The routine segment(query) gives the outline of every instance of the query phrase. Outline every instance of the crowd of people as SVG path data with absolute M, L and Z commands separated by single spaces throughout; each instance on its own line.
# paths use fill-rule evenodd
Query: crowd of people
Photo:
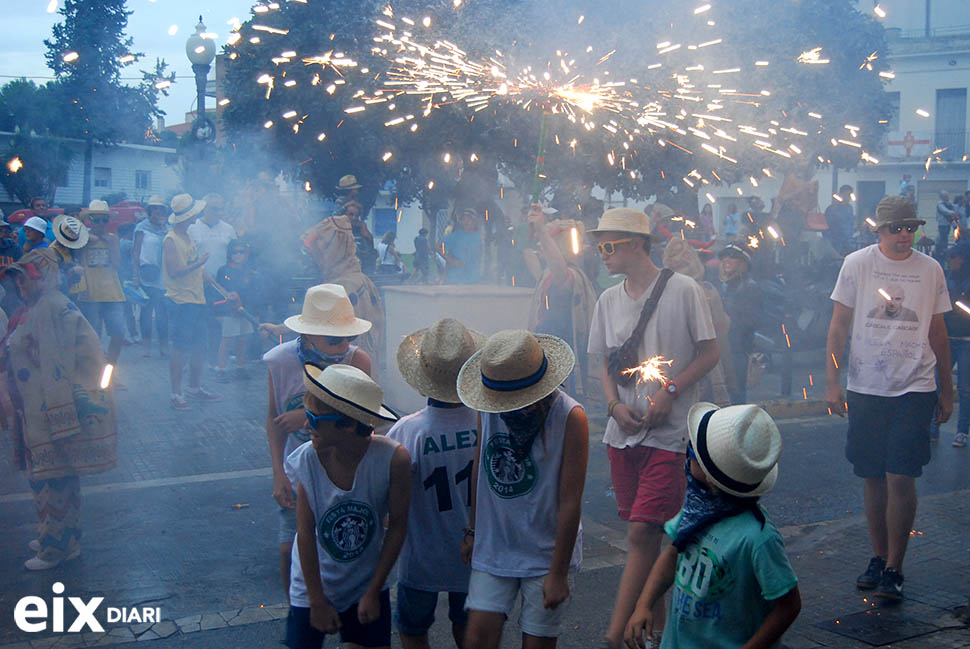
M 482 335 L 470 324 L 446 317 L 404 337 L 394 359 L 402 377 L 428 404 L 402 418 L 385 406 L 379 381 L 385 312 L 369 270 L 405 274 L 393 237 L 381 234 L 379 246 L 362 219 L 356 177 L 341 178 L 333 214 L 305 230 L 296 249 L 314 281 L 296 315 L 277 309 L 261 288 L 294 266 L 293 259 L 252 258 L 255 224 L 228 223 L 222 195 L 151 197 L 145 218 L 119 234 L 110 230 L 111 209 L 97 199 L 75 216 L 34 214 L 18 231 L 2 220 L 0 256 L 11 317 L 3 332 L 3 427 L 14 431 L 19 466 L 28 473 L 40 521 L 28 570 L 51 569 L 80 554 L 80 476 L 110 469 L 117 463 L 113 397 L 126 336 L 139 335 L 144 355 L 169 355 L 172 408 L 180 411 L 220 397 L 201 385 L 208 341 L 216 341 L 216 378 L 227 382 L 243 377 L 257 331 L 280 344 L 255 345 L 268 371 L 266 428 L 276 504 L 281 582 L 288 596 L 287 646 L 318 649 L 329 633 L 356 647 L 389 647 L 393 622 L 406 649 L 426 647 L 439 592 L 448 594 L 451 631 L 458 647 L 497 649 L 508 616 L 519 601 L 523 648 L 555 647 L 582 555 L 581 511 L 589 444 L 586 410 L 601 402 L 607 418 L 604 434 L 619 517 L 627 524 L 627 557 L 601 647 L 616 647 L 774 646 L 802 608 L 798 588 L 780 533 L 759 501 L 777 481 L 782 438 L 771 416 L 747 399 L 749 365 L 764 299 L 755 278 L 774 262 L 784 239 L 801 252 L 800 215 L 814 180 L 794 173 L 769 213 L 755 200 L 744 214 L 729 213 L 719 241 L 712 210 L 704 209 L 696 223 L 658 202 L 648 213 L 624 207 L 599 210 L 587 192 L 576 204 L 581 215 L 530 205 L 520 226 L 508 229 L 504 269 L 535 278 L 528 328 Z M 906 195 L 883 198 L 872 220 L 876 242 L 851 253 L 846 238 L 851 187 L 826 213 L 831 247 L 846 257 L 831 297 L 834 307 L 826 351 L 826 401 L 834 414 L 849 414 L 847 457 L 863 482 L 873 557 L 855 585 L 889 601 L 903 598 L 903 560 L 916 506 L 915 480 L 929 460 L 931 437 L 953 412 L 951 366 L 959 365 L 959 392 L 970 400 L 970 381 L 960 362 L 970 349 L 970 309 L 952 309 L 970 293 L 970 244 L 960 243 L 943 253 L 949 269 L 913 248 L 921 220 Z M 427 281 L 433 258 L 451 282 L 482 282 L 484 240 L 476 208 L 465 208 L 438 244 L 424 228 L 416 239 L 413 281 Z M 954 446 L 966 445 L 970 414 L 961 409 Z M 398 565 L 397 609 L 391 612 L 388 577 Z M 638 380 L 638 370 L 652 364 L 663 373 Z M 599 264 L 620 282 L 602 287 Z

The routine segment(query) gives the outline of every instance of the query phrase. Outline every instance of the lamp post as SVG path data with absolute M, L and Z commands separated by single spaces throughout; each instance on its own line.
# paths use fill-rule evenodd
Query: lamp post
M 197 94 L 197 113 L 193 133 L 196 140 L 202 142 L 212 142 L 215 137 L 215 128 L 211 121 L 206 118 L 205 111 L 205 94 L 207 79 L 211 63 L 215 56 L 215 45 L 214 40 L 206 36 L 206 27 L 203 23 L 201 14 L 199 22 L 194 33 L 186 41 L 186 53 L 195 75 Z

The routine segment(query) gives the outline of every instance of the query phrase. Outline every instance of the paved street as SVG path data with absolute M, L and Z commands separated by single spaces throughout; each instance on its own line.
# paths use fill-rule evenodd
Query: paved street
M 248 380 L 219 387 L 225 398 L 210 408 L 177 413 L 168 406 L 168 364 L 159 358 L 141 359 L 139 349 L 128 347 L 118 377 L 128 388 L 117 393 L 121 466 L 113 472 L 83 480 L 83 556 L 48 573 L 27 573 L 22 567 L 36 522 L 25 476 L 8 470 L 0 474 L 0 584 L 0 649 L 107 645 L 155 638 L 153 647 L 274 647 L 281 636 L 284 596 L 278 578 L 275 509 L 264 429 L 266 392 L 263 368 L 252 362 Z M 867 647 L 907 634 L 920 637 L 888 647 L 970 647 L 970 632 L 949 614 L 970 595 L 970 450 L 950 447 L 955 423 L 948 424 L 919 485 L 922 500 L 907 566 L 907 602 L 893 609 L 875 609 L 855 590 L 852 581 L 868 559 L 860 486 L 841 454 L 846 424 L 839 418 L 781 420 L 784 445 L 777 488 L 762 501 L 786 537 L 804 599 L 803 614 L 784 641 L 788 647 Z M 584 502 L 584 570 L 577 579 L 562 648 L 594 647 L 607 622 L 623 556 L 623 527 L 616 517 L 605 450 L 598 440 L 604 420 L 591 408 L 591 455 Z M 21 596 L 50 596 L 53 581 L 64 582 L 67 597 L 103 596 L 107 607 L 161 607 L 162 624 L 110 626 L 108 635 L 26 635 L 12 624 L 12 609 Z M 436 646 L 450 646 L 442 624 L 435 627 Z M 508 624 L 505 646 L 517 646 L 515 622 Z M 858 627 L 868 643 L 839 634 Z M 0 438 L 0 457 L 10 457 L 10 439 Z M 762 396 L 778 377 L 768 377 Z

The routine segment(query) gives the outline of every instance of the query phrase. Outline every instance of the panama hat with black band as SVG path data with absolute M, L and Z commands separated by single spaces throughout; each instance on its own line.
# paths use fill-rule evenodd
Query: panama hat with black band
M 375 428 L 394 422 L 399 418 L 392 411 L 382 404 L 383 396 L 383 389 L 362 370 L 349 365 L 335 364 L 322 368 L 307 362 L 304 366 L 304 384 L 309 393 L 334 410 L 356 421 Z

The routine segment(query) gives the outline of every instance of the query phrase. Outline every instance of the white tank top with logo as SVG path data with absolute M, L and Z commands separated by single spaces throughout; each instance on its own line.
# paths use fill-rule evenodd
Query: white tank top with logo
M 472 469 L 476 456 L 477 434 L 477 414 L 466 407 L 444 408 L 430 406 L 397 421 L 386 435 L 405 446 L 411 458 L 412 491 L 408 520 L 408 531 L 399 559 L 399 582 L 408 587 L 431 592 L 467 592 L 471 568 L 461 561 L 460 548 L 464 528 L 468 527 Z
M 507 428 L 497 413 L 482 413 L 481 451 L 476 496 L 476 531 L 471 568 L 496 576 L 522 578 L 542 576 L 548 574 L 555 548 L 559 495 L 559 477 L 562 460 L 566 422 L 570 412 L 581 405 L 559 389 L 544 425 L 544 433 L 536 437 L 529 454 L 523 461 L 518 458 L 509 445 Z M 582 528 L 580 524 L 570 564 L 570 571 L 579 570 L 582 560 Z
M 298 338 L 275 346 L 264 354 L 263 360 L 267 365 L 270 376 L 273 382 L 275 400 L 274 407 L 276 416 L 295 409 L 303 408 L 303 398 L 306 391 L 303 378 L 304 369 L 298 355 Z M 296 448 L 310 439 L 310 431 L 305 427 L 288 435 L 285 444 L 283 458 L 288 457 Z M 336 363 L 350 364 L 358 346 L 350 345 L 347 351 Z
M 333 484 L 310 442 L 303 444 L 286 459 L 284 467 L 292 484 L 302 483 L 315 520 L 318 559 L 324 594 L 338 613 L 346 610 L 363 596 L 374 574 L 385 534 L 384 519 L 388 512 L 391 459 L 399 443 L 382 436 L 374 435 L 357 468 L 351 490 L 345 491 Z M 300 562 L 298 533 L 291 555 L 290 601 L 293 606 L 310 607 Z

